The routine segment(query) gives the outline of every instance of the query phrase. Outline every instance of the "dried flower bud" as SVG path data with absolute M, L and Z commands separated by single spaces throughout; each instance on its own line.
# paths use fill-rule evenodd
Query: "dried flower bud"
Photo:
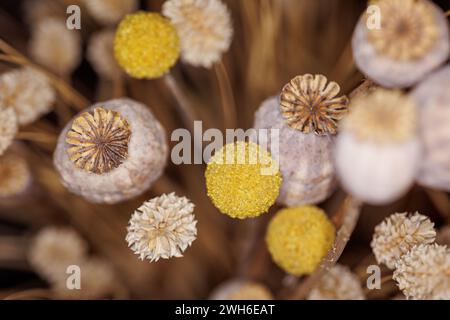
M 195 216 L 193 214 L 194 205 L 185 197 L 179 197 L 173 193 L 154 198 L 146 202 L 134 212 L 130 220 L 126 240 L 130 248 L 138 255 L 141 260 L 148 259 L 152 262 L 161 259 L 168 259 L 172 257 L 182 257 L 184 252 L 192 243 L 196 238 L 197 232 Z
M 413 247 L 409 252 L 402 256 L 400 260 L 396 263 L 396 269 L 393 274 L 393 278 L 407 298 L 420 300 L 425 299 L 441 299 L 449 296 L 450 288 L 450 279 L 449 275 L 450 269 L 450 250 L 445 246 L 435 245 L 421 245 Z
M 71 265 L 80 265 L 84 260 L 87 253 L 87 243 L 73 230 L 68 228 L 48 227 L 40 231 L 35 237 L 29 252 L 29 260 L 34 269 L 47 280 L 54 284 L 65 280 L 67 276 L 66 271 L 67 267 Z
M 308 297 L 308 300 L 365 300 L 365 296 L 361 286 L 359 278 L 346 266 L 337 264 L 326 273 L 315 288 L 312 289 Z
M 258 145 L 252 142 L 247 142 L 240 141 L 228 144 L 216 152 L 208 164 L 205 174 L 208 195 L 216 207 L 223 213 L 228 215 L 233 218 L 243 219 L 248 218 L 255 217 L 267 212 L 270 207 L 274 204 L 278 196 L 282 179 L 276 165 L 269 152 L 263 149 Z
M 31 185 L 32 181 L 32 176 L 30 169 L 26 160 L 21 156 L 13 152 L 8 152 L 0 157 L 0 199 L 9 198 L 20 195 L 26 192 Z
M 395 269 L 395 264 L 401 256 L 409 251 L 413 246 L 421 244 L 430 244 L 434 242 L 436 237 L 436 232 L 434 228 L 434 223 L 431 222 L 428 217 L 420 214 L 417 212 L 413 214 L 401 213 L 396 213 L 386 218 L 383 222 L 376 226 L 371 245 L 374 254 L 378 263 L 384 263 L 389 269 Z
M 91 16 L 100 23 L 104 25 L 111 25 L 115 24 L 121 20 L 125 15 L 130 13 L 138 9 L 138 0 L 81 0 Z
M 414 89 L 411 95 L 419 107 L 420 131 L 422 141 L 424 145 L 424 156 L 418 176 L 419 183 L 428 187 L 450 191 L 450 129 L 449 125 L 450 119 L 450 94 L 449 90 L 450 82 L 450 65 L 431 75 Z
M 288 273 L 298 276 L 312 273 L 316 268 L 332 247 L 335 237 L 335 228 L 323 210 L 314 206 L 299 206 L 280 210 L 272 219 L 269 224 L 266 235 L 266 242 L 270 253 L 275 263 Z
M 336 134 L 339 120 L 343 118 L 347 111 L 348 98 L 344 96 L 337 97 L 340 91 L 339 85 L 334 82 L 327 83 L 327 78 L 322 75 L 316 75 L 306 74 L 293 78 L 283 89 L 280 98 L 280 104 L 281 112 L 287 123 L 291 127 L 304 133 L 315 133 L 319 135 L 328 134 Z
M 164 129 L 145 105 L 129 99 L 116 99 L 94 105 L 68 123 L 60 135 L 54 157 L 54 162 L 63 183 L 69 190 L 84 197 L 90 201 L 100 203 L 115 203 L 132 198 L 146 191 L 150 186 L 161 174 L 165 166 L 168 150 Z
M 222 54 L 228 50 L 232 40 L 233 31 L 230 14 L 225 4 L 219 0 L 167 0 L 163 6 L 163 14 L 171 20 L 180 36 L 181 56 L 184 61 L 195 66 L 200 66 L 208 68 L 221 59 Z
M 51 70 L 59 75 L 66 76 L 72 73 L 79 63 L 81 59 L 81 37 L 77 31 L 67 29 L 66 25 L 64 20 L 56 18 L 50 18 L 41 21 L 34 27 L 29 49 L 32 57 L 40 64 Z
M 114 57 L 113 45 L 114 37 L 114 30 L 104 30 L 95 33 L 90 38 L 87 50 L 87 57 L 89 61 L 92 65 L 96 72 L 102 77 L 109 79 L 115 79 L 121 76 L 122 72 Z
M 50 111 L 56 97 L 55 91 L 44 75 L 30 68 L 26 67 L 5 73 L 0 76 L 0 108 L 14 108 L 20 126 L 21 125 L 27 125 L 35 121 L 40 117 Z
M 18 130 L 17 116 L 13 108 L 6 108 L 0 107 L 0 156 L 4 153 L 11 144 Z
M 367 95 L 352 100 L 349 114 L 344 120 L 336 144 L 336 168 L 341 181 L 345 189 L 350 193 L 361 200 L 373 204 L 381 204 L 390 202 L 402 196 L 411 186 L 415 178 L 420 162 L 421 147 L 417 135 L 417 118 L 415 105 L 406 95 L 396 91 L 378 89 Z
M 366 12 L 361 18 L 356 28 L 352 41 L 354 58 L 359 69 L 380 84 L 386 87 L 408 87 L 416 83 L 428 73 L 447 60 L 450 50 L 448 25 L 444 14 L 441 9 L 428 0 L 378 0 L 376 4 L 380 10 L 381 18 L 381 27 L 374 26 L 367 20 L 371 18 Z
M 215 289 L 211 295 L 210 299 L 213 300 L 270 300 L 274 299 L 272 294 L 268 288 L 263 284 L 251 281 L 238 279 L 234 279 L 226 282 L 220 285 Z
M 88 258 L 88 259 L 78 264 L 81 272 L 80 283 L 80 289 L 71 289 L 67 288 L 67 276 L 60 279 L 53 285 L 53 289 L 55 292 L 58 299 L 74 299 L 78 300 L 83 299 L 83 300 L 102 299 L 111 297 L 114 288 L 114 284 L 116 281 L 114 271 L 111 266 L 105 260 L 98 258 Z
M 127 15 L 120 23 L 116 31 L 114 42 L 114 51 L 115 57 L 120 66 L 131 76 L 137 78 L 158 78 L 164 75 L 177 62 L 180 51 L 179 39 L 175 27 L 171 24 L 169 20 L 156 13 L 142 12 Z
M 278 142 L 279 152 L 278 156 L 280 163 L 280 170 L 283 178 L 279 196 L 277 200 L 278 203 L 288 206 L 319 203 L 325 199 L 334 191 L 336 184 L 335 172 L 333 160 L 333 153 L 334 137 L 329 135 L 323 136 L 312 134 L 305 134 L 288 126 L 284 120 L 280 111 L 278 97 L 272 97 L 262 103 L 255 115 L 254 128 L 258 130 L 263 129 L 272 129 L 279 130 L 279 138 Z M 264 141 L 270 150 L 272 141 Z

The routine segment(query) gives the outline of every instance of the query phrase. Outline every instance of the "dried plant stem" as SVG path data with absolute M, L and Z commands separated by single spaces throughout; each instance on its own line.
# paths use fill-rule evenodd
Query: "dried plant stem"
M 313 274 L 300 284 L 288 298 L 293 299 L 304 299 L 326 273 L 329 270 L 334 266 L 340 257 L 355 227 L 359 217 L 361 204 L 360 202 L 350 196 L 347 196 L 338 212 L 335 216 L 335 218 L 341 226 L 340 227 L 337 233 L 335 241 L 332 248 Z
M 55 145 L 57 140 L 56 136 L 51 134 L 40 132 L 19 132 L 16 136 L 15 138 L 21 140 L 29 141 L 34 142 L 50 144 Z
M 66 81 L 32 62 L 26 57 L 7 43 L 4 40 L 0 39 L 0 50 L 6 54 L 0 54 L 0 61 L 8 62 L 14 64 L 22 66 L 28 66 L 33 68 L 37 70 L 46 75 L 49 81 L 54 87 L 58 92 L 63 100 L 70 105 L 73 105 L 76 109 L 81 110 L 85 108 L 89 105 L 89 101 L 88 101 L 79 93 Z
M 175 79 L 171 74 L 167 74 L 164 78 L 165 83 L 168 88 L 176 99 L 178 111 L 180 112 L 182 119 L 187 129 L 194 133 L 194 122 L 196 118 L 195 114 L 182 90 L 177 83 Z
M 222 60 L 213 66 L 214 68 L 218 83 L 220 92 L 221 100 L 221 105 L 224 124 L 225 129 L 230 128 L 235 128 L 237 125 L 237 121 L 236 106 L 230 81 L 226 68 Z
M 13 293 L 4 298 L 4 300 L 29 300 L 42 299 L 46 299 L 50 300 L 54 298 L 54 294 L 52 290 L 48 289 L 29 289 L 31 290 L 26 290 L 18 292 Z
M 442 217 L 446 219 L 449 224 L 450 222 L 450 200 L 447 193 L 442 191 L 426 188 L 424 190 L 436 209 L 438 210 Z

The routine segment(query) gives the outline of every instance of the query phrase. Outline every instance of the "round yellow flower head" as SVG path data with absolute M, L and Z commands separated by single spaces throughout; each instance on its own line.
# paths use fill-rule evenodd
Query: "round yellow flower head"
M 116 31 L 114 42 L 114 51 L 115 57 L 119 65 L 131 76 L 137 78 L 145 78 L 150 79 L 159 77 L 166 73 L 176 62 L 180 53 L 179 39 L 176 30 L 169 20 L 156 13 L 152 13 L 140 11 L 136 13 L 127 15 L 120 23 Z
M 205 175 L 208 195 L 212 200 L 215 206 L 223 213 L 235 218 L 243 219 L 258 216 L 266 212 L 274 203 L 278 196 L 281 183 L 281 176 L 279 170 L 278 165 L 268 152 L 255 143 L 239 141 L 239 142 L 228 144 L 215 153 L 208 164 Z
M 298 276 L 312 273 L 327 253 L 332 247 L 335 237 L 335 230 L 334 226 L 323 211 L 319 208 L 314 206 L 299 206 L 280 210 L 269 223 L 266 238 L 268 249 L 275 263 L 288 273 Z

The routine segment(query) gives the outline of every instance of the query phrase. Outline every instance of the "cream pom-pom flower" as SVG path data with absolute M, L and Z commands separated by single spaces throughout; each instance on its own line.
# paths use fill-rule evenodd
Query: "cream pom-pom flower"
M 318 284 L 310 293 L 307 300 L 364 300 L 365 297 L 358 277 L 346 266 L 337 264 L 325 274 Z
M 32 175 L 28 164 L 24 157 L 17 153 L 10 151 L 0 157 L 0 199 L 9 198 L 22 195 L 28 190 L 32 183 Z
M 417 212 L 413 214 L 403 213 L 396 213 L 386 218 L 383 222 L 376 226 L 373 238 L 371 244 L 373 251 L 378 263 L 384 263 L 389 269 L 394 269 L 396 261 L 404 254 L 408 252 L 413 246 L 421 244 L 430 244 L 434 242 L 436 237 L 436 233 L 434 225 L 427 216 L 422 215 Z
M 138 9 L 138 0 L 82 0 L 83 3 L 91 16 L 100 23 L 104 25 L 111 25 L 116 23 L 120 21 L 125 15 L 134 11 Z
M 33 29 L 29 50 L 33 59 L 40 64 L 59 75 L 66 76 L 70 74 L 77 66 L 81 59 L 81 38 L 79 33 L 75 30 L 71 30 L 67 29 L 65 21 L 58 18 L 49 18 L 39 22 Z
M 172 257 L 182 257 L 183 252 L 189 247 L 196 238 L 197 232 L 195 216 L 193 215 L 194 204 L 184 197 L 179 197 L 172 193 L 167 195 L 165 194 L 147 201 L 134 212 L 129 222 L 128 232 L 126 239 L 130 248 L 138 255 L 141 260 L 148 259 L 152 262 L 161 259 L 168 259 Z
M 434 245 L 423 245 L 415 246 L 396 263 L 396 269 L 393 274 L 393 278 L 407 298 L 420 300 L 427 299 L 441 299 L 450 296 L 450 251 L 446 246 Z
M 17 117 L 15 112 L 13 108 L 9 107 L 10 108 L 4 108 L 0 107 L 0 155 L 2 155 L 5 151 L 11 144 L 18 130 Z
M 221 59 L 222 54 L 228 50 L 232 41 L 233 31 L 232 23 L 229 11 L 225 4 L 218 0 L 167 0 L 163 6 L 163 14 L 170 19 L 176 28 L 179 35 L 181 44 L 182 60 L 194 66 L 200 66 L 208 68 Z
M 18 69 L 5 73 L 0 76 L 0 107 L 7 108 L 12 107 L 16 114 L 19 125 L 26 125 L 31 123 L 50 111 L 56 97 L 55 91 L 43 74 L 28 67 Z

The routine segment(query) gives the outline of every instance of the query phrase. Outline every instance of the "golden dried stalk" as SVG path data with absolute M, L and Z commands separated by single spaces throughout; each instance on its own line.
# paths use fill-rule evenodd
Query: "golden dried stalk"
M 71 129 L 66 136 L 66 142 L 71 146 L 68 150 L 69 157 L 76 167 L 84 170 L 98 174 L 106 173 L 118 167 L 128 156 L 128 144 L 131 137 L 131 131 L 128 122 L 117 112 L 100 108 L 95 108 L 93 113 L 85 112 L 76 118 L 73 123 Z
M 338 121 L 342 119 L 347 112 L 348 98 L 345 96 L 335 97 L 340 93 L 340 88 L 338 84 L 334 82 L 327 83 L 327 78 L 322 75 L 316 75 L 307 74 L 293 78 L 283 89 L 280 98 L 280 102 L 281 112 L 287 123 L 291 127 L 307 134 L 313 132 L 319 135 L 332 134 L 337 134 Z

